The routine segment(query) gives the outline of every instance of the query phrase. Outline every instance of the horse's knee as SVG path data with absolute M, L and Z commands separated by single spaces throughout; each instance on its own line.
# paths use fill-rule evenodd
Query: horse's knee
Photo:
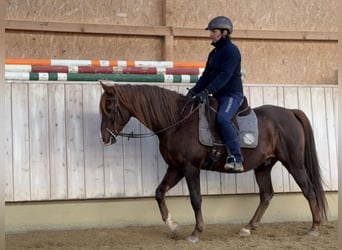
M 155 192 L 155 200 L 159 203 L 162 201 L 163 197 L 163 191 L 162 193 L 161 188 L 157 188 Z
M 193 209 L 197 210 L 200 209 L 201 209 L 202 197 L 200 196 L 196 196 L 198 197 L 191 197 L 191 202 Z

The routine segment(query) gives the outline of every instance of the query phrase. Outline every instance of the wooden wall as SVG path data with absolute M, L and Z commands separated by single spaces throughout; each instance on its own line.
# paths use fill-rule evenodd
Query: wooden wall
M 147 197 L 154 196 L 155 190 L 166 170 L 166 164 L 160 156 L 157 136 L 141 139 L 122 139 L 115 145 L 104 147 L 100 141 L 99 131 L 100 125 L 100 115 L 98 109 L 98 103 L 102 90 L 99 84 L 91 82 L 85 83 L 27 82 L 17 81 L 6 84 L 5 92 L 6 102 L 6 122 L 3 126 L 6 135 L 5 151 L 5 192 L 7 201 L 19 201 L 132 197 Z M 244 90 L 252 108 L 264 104 L 274 104 L 291 108 L 300 108 L 307 114 L 313 125 L 325 190 L 336 191 L 338 182 L 337 175 L 337 87 L 331 86 L 269 85 L 247 85 Z M 203 194 L 225 194 L 258 193 L 258 188 L 254 179 L 254 171 L 241 174 L 224 174 L 202 171 L 201 176 L 201 188 Z M 296 192 L 300 190 L 285 169 L 279 163 L 272 171 L 273 184 L 275 192 Z M 124 128 L 126 132 L 144 133 L 149 131 L 134 119 Z M 187 195 L 188 191 L 185 182 L 182 182 L 169 192 L 170 195 Z M 190 84 L 162 84 L 161 86 L 185 93 Z
M 328 1 L 292 0 L 219 0 L 215 1 L 175 0 L 76 0 L 72 1 L 56 0 L 47 1 L 35 0 L 24 1 L 12 0 L 7 2 L 5 26 L 5 58 L 91 59 L 205 61 L 211 48 L 207 30 L 203 30 L 210 19 L 218 15 L 227 15 L 233 20 L 235 29 L 232 38 L 241 50 L 244 69 L 246 73 L 245 87 L 253 107 L 266 102 L 286 106 L 303 108 L 313 122 L 324 178 L 327 184 L 326 190 L 337 190 L 336 136 L 337 114 L 336 94 L 337 74 L 337 0 Z M 5 86 L 6 108 L 6 171 L 6 201 L 75 199 L 107 197 L 140 197 L 153 195 L 156 186 L 165 171 L 165 165 L 157 150 L 157 143 L 154 138 L 141 140 L 121 141 L 119 145 L 104 149 L 99 143 L 98 132 L 99 123 L 98 101 L 102 89 L 95 83 L 49 83 L 7 82 Z M 202 172 L 202 190 L 204 194 L 249 193 L 258 192 L 252 172 L 240 175 L 220 175 L 209 172 Z M 299 191 L 293 181 L 281 167 L 277 166 L 274 173 L 276 192 L 286 192 Z M 169 193 L 175 195 L 187 195 L 186 186 L 182 183 Z M 133 122 L 125 129 L 144 130 L 139 123 Z M 183 93 L 186 85 L 169 86 Z
M 328 3 L 323 0 L 312 1 L 308 0 L 299 1 L 263 0 L 250 1 L 246 0 L 199 1 L 167 0 L 140 0 L 115 1 L 79 0 L 71 1 L 55 0 L 46 2 L 36 0 L 24 1 L 12 0 L 7 2 L 6 43 L 6 58 L 40 58 L 150 60 L 205 61 L 211 48 L 208 38 L 208 32 L 203 30 L 211 18 L 218 15 L 228 15 L 234 22 L 233 40 L 240 48 L 242 54 L 247 83 L 316 84 L 337 84 L 337 1 L 333 0 Z

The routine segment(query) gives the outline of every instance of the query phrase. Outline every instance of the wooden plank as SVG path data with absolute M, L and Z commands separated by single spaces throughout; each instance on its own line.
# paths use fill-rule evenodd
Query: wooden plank
M 174 36 L 168 35 L 164 37 L 163 46 L 163 53 L 162 51 L 163 56 L 163 60 L 168 61 L 173 61 L 174 59 Z
M 28 84 L 18 84 L 16 85 L 12 85 L 12 131 L 16 131 L 12 133 L 13 141 L 13 170 L 14 200 L 30 200 L 30 159 L 29 136 L 28 106 Z
M 8 30 L 34 31 L 49 32 L 62 32 L 100 34 L 108 34 L 144 36 L 161 36 L 170 35 L 170 30 L 168 27 L 158 26 L 142 26 L 120 25 L 98 24 L 71 23 L 55 22 L 24 21 L 17 20 L 5 20 L 5 29 Z
M 86 198 L 85 193 L 85 177 L 84 160 L 83 123 L 83 119 L 82 86 L 80 85 L 66 85 L 65 88 L 66 114 L 66 130 L 67 152 L 67 164 L 68 186 L 68 199 L 77 198 Z
M 97 24 L 74 23 L 33 21 L 25 20 L 26 21 L 19 20 L 5 20 L 5 28 L 8 32 L 10 30 L 31 31 L 54 32 L 88 33 L 95 34 L 105 34 L 153 36 L 166 36 L 183 37 L 208 38 L 208 32 L 203 29 L 197 28 L 173 27 L 169 25 L 165 26 L 143 26 L 121 25 Z M 295 40 L 318 41 L 337 41 L 337 32 L 301 31 L 277 31 L 255 30 L 241 30 L 235 29 L 232 38 L 240 39 L 285 40 Z
M 308 40 L 306 41 L 316 40 L 320 41 L 325 40 L 337 41 L 337 32 L 328 32 L 306 31 L 276 31 L 254 30 L 243 30 L 235 29 L 232 35 L 232 39 L 250 39 L 257 40 L 255 39 L 270 40 Z M 202 29 L 194 28 L 176 27 L 172 27 L 172 34 L 176 37 L 189 37 L 208 38 L 208 31 Z
M 162 15 L 163 21 L 162 25 L 166 27 L 171 26 L 172 24 L 172 16 L 174 7 L 174 3 L 175 4 L 173 0 L 163 0 L 162 3 Z M 170 35 L 166 35 L 164 36 L 163 47 L 163 53 L 162 51 L 163 56 L 163 60 L 166 60 L 173 61 L 174 57 L 174 37 L 171 33 Z
M 99 101 L 102 90 L 101 86 L 97 85 L 82 85 L 83 95 L 83 104 L 84 144 L 84 153 L 85 175 L 86 197 L 91 198 L 99 198 L 105 196 L 105 192 L 104 185 L 105 187 L 104 172 L 103 151 L 103 147 L 100 141 L 99 133 L 100 127 L 101 118 L 99 112 Z
M 104 147 L 104 156 L 105 190 L 106 197 L 125 197 L 125 184 L 124 180 L 125 176 L 124 169 L 124 163 L 123 142 L 123 138 L 119 137 L 117 143 L 111 146 Z
M 221 194 L 221 174 L 217 172 L 207 171 L 207 194 Z
M 158 156 L 159 150 L 158 143 L 158 139 L 155 135 L 150 137 L 146 137 L 141 140 L 142 145 L 141 148 L 142 180 L 142 190 L 143 196 L 155 196 L 155 190 L 159 184 L 158 179 Z M 152 131 L 145 127 L 146 126 L 141 125 L 141 133 L 148 134 L 152 132 Z
M 208 175 L 207 171 L 201 170 L 200 173 L 200 186 L 201 194 L 204 195 L 208 194 Z M 185 182 L 184 189 L 185 190 L 187 190 L 189 195 L 189 191 L 186 181 L 185 177 L 184 179 L 184 184 Z
M 312 119 L 313 121 L 312 114 L 312 103 L 311 92 L 311 88 L 309 87 L 299 87 L 298 90 L 298 108 L 304 112 L 312 124 Z
M 339 99 L 338 88 L 333 88 L 332 95 L 333 99 L 334 115 L 335 133 L 336 137 L 335 139 L 338 138 L 339 132 L 339 126 L 338 119 L 339 111 L 338 113 L 339 105 Z M 332 187 L 334 191 L 338 190 L 338 185 L 339 168 L 338 164 L 339 162 L 337 157 L 335 160 L 336 162 L 337 160 L 335 167 L 332 168 L 332 173 L 331 171 L 332 179 Z M 336 150 L 337 155 L 338 153 L 338 139 L 337 139 L 336 148 L 331 150 Z
M 337 41 L 337 32 L 328 32 L 306 31 L 278 31 L 256 30 L 235 30 L 232 37 L 235 38 L 252 39 L 256 39 L 283 40 L 304 40 L 309 41 L 316 40 L 320 41 L 325 40 Z
M 2 130 L 4 138 L 4 144 L 2 147 L 3 153 L 3 160 L 5 189 L 5 201 L 14 201 L 14 188 L 13 177 L 14 179 L 13 170 L 13 154 L 12 147 L 13 149 L 12 136 L 12 115 L 11 110 L 12 112 L 11 103 L 12 99 L 11 92 L 11 84 L 4 84 L 3 88 L 4 104 L 2 116 Z
M 65 115 L 65 102 L 64 85 L 60 84 L 54 84 L 48 85 L 49 99 L 49 131 L 50 169 L 51 195 L 51 199 L 64 199 L 68 198 L 67 173 L 67 164 L 66 153 L 67 144 L 66 146 Z
M 173 11 L 175 3 L 175 1 L 171 0 L 162 0 L 162 11 L 163 25 L 166 26 L 171 26 L 172 24 L 172 19 Z
M 10 134 L 6 135 L 7 129 L 5 128 L 6 124 L 10 124 L 11 119 L 7 120 L 5 119 L 12 118 L 7 116 L 10 105 L 8 105 L 11 100 L 10 96 L 5 94 L 9 94 L 8 90 L 6 86 L 5 77 L 5 70 L 3 66 L 1 66 L 0 71 L 0 120 L 2 124 L 0 132 L 0 165 L 2 169 L 2 174 L 0 178 L 0 181 L 3 189 L 1 191 L 1 202 L 0 206 L 1 212 L 1 219 L 2 223 L 1 227 L 1 231 L 5 232 L 5 202 L 6 194 L 4 194 L 4 190 L 3 186 L 6 180 L 6 177 L 4 177 L 7 165 L 10 169 L 12 165 L 8 165 L 9 162 L 7 161 L 8 157 L 8 140 L 6 140 L 6 137 L 12 135 Z M 1 21 L 0 40 L 0 47 L 3 48 L 6 46 L 5 32 L 4 27 L 4 22 L 7 13 L 6 9 L 8 5 L 2 1 L 0 4 L 0 17 Z M 4 232 L 0 238 L 0 249 L 5 249 L 5 237 Z M 0 60 L 2 65 L 3 65 L 7 51 L 5 48 L 0 55 Z M 14 191 L 13 190 L 13 186 L 12 184 L 10 190 Z M 13 191 L 11 197 L 11 200 L 13 197 Z
M 29 86 L 29 132 L 30 154 L 31 199 L 35 200 L 46 199 L 50 199 L 50 186 L 49 151 L 49 145 L 48 114 L 48 97 L 47 86 L 43 84 L 33 84 Z
M 339 90 L 339 88 L 333 88 L 333 104 L 335 112 L 335 123 L 337 126 L 335 128 L 335 134 L 338 135 L 339 133 L 339 128 L 338 124 L 339 119 L 338 118 L 339 114 L 338 109 L 339 111 L 339 97 L 340 97 L 338 92 Z
M 129 197 L 142 196 L 142 174 L 141 151 L 141 139 L 128 139 L 124 138 L 124 178 L 125 192 L 125 196 Z M 141 129 L 140 128 L 140 123 L 133 117 L 124 128 L 123 132 L 124 131 L 128 133 L 140 133 Z
M 329 157 L 328 157 L 330 161 L 330 190 L 333 191 L 338 190 L 338 173 L 337 152 L 337 137 L 338 139 L 336 132 L 337 123 L 335 123 L 335 119 L 337 111 L 337 106 L 334 105 L 334 96 L 333 89 L 331 88 L 325 88 L 326 111 L 326 119 L 328 138 L 327 136 L 328 145 Z
M 325 183 L 325 189 L 329 190 L 331 187 L 330 165 L 329 158 L 329 147 L 327 139 L 328 138 L 327 125 L 327 111 L 325 93 L 324 88 L 312 88 L 311 92 L 312 94 L 312 99 L 314 100 L 313 105 L 313 127 L 315 138 L 316 146 L 319 158 L 319 162 L 321 167 L 322 178 Z

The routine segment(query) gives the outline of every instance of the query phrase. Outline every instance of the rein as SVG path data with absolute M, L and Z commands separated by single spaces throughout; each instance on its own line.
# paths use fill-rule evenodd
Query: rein
M 108 128 L 106 128 L 106 131 L 114 138 L 116 138 L 118 136 L 125 137 L 129 139 L 134 138 L 142 138 L 151 137 L 155 135 L 159 134 L 168 130 L 180 124 L 186 120 L 194 113 L 199 109 L 199 106 L 193 108 L 194 105 L 192 104 L 190 111 L 184 118 L 174 123 L 169 126 L 164 128 L 157 131 L 146 133 L 141 133 L 139 134 L 133 133 L 133 131 L 129 133 L 119 132 L 115 130 L 113 130 L 113 131 Z M 181 113 L 183 113 L 183 112 L 185 108 L 184 106 Z M 184 105 L 186 106 L 189 102 L 189 101 Z

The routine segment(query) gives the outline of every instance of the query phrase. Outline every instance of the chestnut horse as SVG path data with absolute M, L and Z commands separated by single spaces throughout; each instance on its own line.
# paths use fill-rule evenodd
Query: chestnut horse
M 192 207 L 194 211 L 196 223 L 193 232 L 187 239 L 192 242 L 197 242 L 204 228 L 201 207 L 200 172 L 212 149 L 211 147 L 203 146 L 199 141 L 198 123 L 199 115 L 193 100 L 174 91 L 156 86 L 146 85 L 128 85 L 116 84 L 111 86 L 101 83 L 104 90 L 100 102 L 100 111 L 102 116 L 101 127 L 102 142 L 106 145 L 110 145 L 116 142 L 118 136 L 129 136 L 121 132 L 124 127 L 133 116 L 158 136 L 160 153 L 168 165 L 167 172 L 156 190 L 155 197 L 159 207 L 162 219 L 169 227 L 172 232 L 176 232 L 177 224 L 172 218 L 165 201 L 165 194 L 184 177 L 189 190 Z M 321 220 L 326 218 L 326 200 L 323 188 L 312 129 L 309 120 L 301 110 L 285 108 L 269 105 L 254 108 L 257 117 L 259 130 L 259 139 L 258 146 L 253 149 L 242 149 L 245 171 L 254 170 L 260 193 L 260 202 L 253 216 L 247 225 L 240 231 L 240 235 L 247 236 L 256 228 L 269 204 L 274 193 L 271 180 L 271 169 L 277 161 L 281 162 L 297 183 L 309 204 L 313 221 L 309 234 L 317 236 Z M 227 153 L 225 147 L 220 147 L 221 158 L 212 164 L 210 170 L 224 172 L 224 165 Z M 214 99 L 210 97 L 210 103 L 215 103 Z

